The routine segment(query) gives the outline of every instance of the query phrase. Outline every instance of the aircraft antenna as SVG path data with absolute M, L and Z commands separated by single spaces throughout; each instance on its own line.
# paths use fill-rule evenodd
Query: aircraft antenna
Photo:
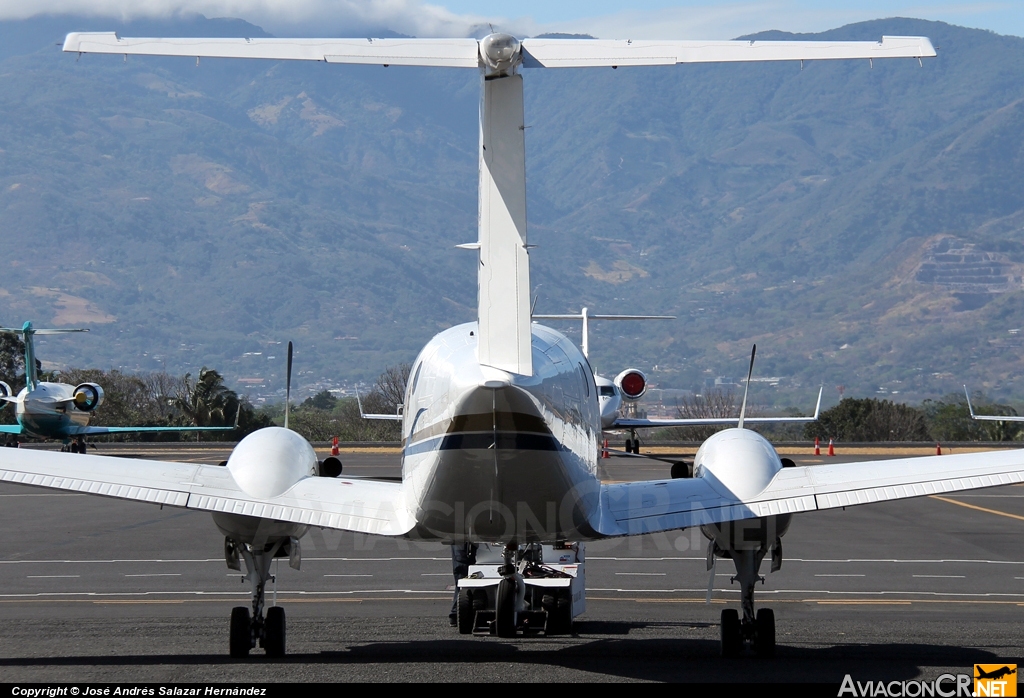
M 290 340 L 288 344 L 287 355 L 286 380 L 286 400 L 284 418 L 284 428 L 289 428 L 290 393 L 293 358 L 293 344 Z
M 742 429 L 743 427 L 748 394 L 756 351 L 756 344 L 754 344 L 752 349 L 748 374 L 745 386 L 743 398 L 738 424 L 738 428 Z

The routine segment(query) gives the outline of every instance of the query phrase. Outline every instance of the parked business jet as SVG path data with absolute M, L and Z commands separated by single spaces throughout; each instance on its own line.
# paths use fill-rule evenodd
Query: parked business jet
M 231 431 L 237 428 L 237 414 L 235 425 L 230 427 L 117 426 L 89 426 L 88 422 L 97 408 L 103 403 L 105 395 L 101 385 L 89 382 L 74 386 L 67 384 L 39 380 L 33 337 L 68 333 L 87 332 L 87 329 L 36 329 L 29 320 L 20 328 L 0 328 L 0 333 L 15 334 L 23 337 L 26 385 L 15 397 L 8 383 L 0 381 L 0 409 L 10 402 L 15 405 L 17 425 L 0 425 L 0 434 L 8 434 L 15 438 L 22 435 L 34 438 L 61 440 L 72 453 L 86 453 L 85 436 L 104 434 L 215 431 Z
M 595 373 L 602 427 L 605 431 L 628 430 L 629 434 L 625 443 L 626 453 L 639 455 L 640 441 L 636 433 L 639 429 L 689 426 L 728 425 L 737 423 L 737 418 L 659 418 L 651 419 L 636 416 L 636 404 L 647 393 L 648 379 L 640 369 L 629 368 L 620 372 L 613 380 Z M 646 315 L 622 315 L 592 314 L 585 306 L 580 313 L 564 314 L 534 314 L 533 319 L 560 320 L 582 320 L 581 351 L 589 360 L 589 321 L 595 320 L 673 320 L 676 316 Z M 817 421 L 823 389 L 820 388 L 814 415 L 810 417 L 769 417 L 747 418 L 747 423 L 797 423 Z
M 722 612 L 722 649 L 732 655 L 748 642 L 766 656 L 774 650 L 774 621 L 769 609 L 754 612 L 753 589 L 762 558 L 771 552 L 773 568 L 782 563 L 781 538 L 793 514 L 1024 481 L 1024 451 L 786 468 L 770 443 L 741 423 L 709 438 L 696 453 L 694 477 L 605 485 L 598 477 L 598 440 L 602 427 L 595 379 L 585 355 L 560 333 L 530 321 L 528 246 L 526 237 L 523 72 L 528 68 L 661 65 L 691 62 L 906 57 L 918 59 L 936 55 L 927 38 L 885 37 L 879 42 L 704 42 L 519 39 L 494 33 L 482 39 L 131 39 L 109 34 L 69 34 L 64 45 L 68 52 L 312 60 L 339 63 L 457 67 L 478 70 L 481 78 L 479 240 L 463 246 L 478 253 L 478 320 L 442 331 L 425 346 L 413 364 L 403 412 L 402 482 L 326 476 L 307 440 L 290 430 L 272 427 L 250 434 L 236 446 L 225 467 L 94 457 L 82 463 L 56 452 L 0 451 L 0 480 L 211 512 L 224 537 L 228 565 L 245 560 L 253 605 L 232 611 L 230 654 L 242 657 L 259 643 L 273 656 L 285 652 L 285 618 L 280 606 L 264 612 L 264 592 L 273 556 L 286 555 L 299 567 L 299 540 L 309 526 L 445 541 L 490 543 L 502 552 L 496 588 L 483 599 L 467 588 L 466 613 L 492 613 L 491 629 L 507 637 L 542 610 L 556 618 L 566 606 L 532 577 L 541 556 L 582 563 L 582 541 L 701 526 L 712 539 L 709 555 L 733 559 L 743 591 L 742 619 L 734 608 Z M 573 576 L 572 563 L 558 573 Z

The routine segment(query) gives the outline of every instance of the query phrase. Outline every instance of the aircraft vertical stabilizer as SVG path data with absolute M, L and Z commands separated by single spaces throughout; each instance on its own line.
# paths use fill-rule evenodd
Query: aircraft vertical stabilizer
M 523 83 L 521 75 L 514 74 L 500 77 L 484 77 L 480 110 L 479 286 L 479 360 L 481 364 L 522 375 L 532 375 L 529 261 L 527 244 Z

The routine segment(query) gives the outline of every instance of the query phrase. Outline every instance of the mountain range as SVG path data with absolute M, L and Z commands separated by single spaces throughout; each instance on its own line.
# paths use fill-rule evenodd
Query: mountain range
M 966 383 L 1003 400 L 1024 399 L 1020 354 L 1024 335 L 1024 39 L 933 22 L 885 18 L 809 36 L 767 32 L 749 38 L 875 40 L 884 35 L 928 35 L 939 50 L 936 59 L 679 66 L 655 68 L 525 71 L 528 214 L 536 311 L 677 314 L 676 322 L 595 324 L 591 339 L 593 364 L 606 375 L 635 365 L 663 388 L 693 389 L 743 373 L 752 342 L 759 344 L 757 374 L 778 379 L 776 387 L 759 387 L 761 403 L 809 406 L 817 385 L 826 384 L 826 404 L 844 394 L 914 401 L 942 396 Z M 67 55 L 57 46 L 67 31 L 115 30 L 123 35 L 264 36 L 264 31 L 240 20 L 177 19 L 126 24 L 71 16 L 0 22 L 0 323 L 91 327 L 90 335 L 41 341 L 38 354 L 51 365 L 184 372 L 214 366 L 239 388 L 270 394 L 283 387 L 282 343 L 296 341 L 297 382 L 310 390 L 369 380 L 391 365 L 407 361 L 438 330 L 475 318 L 475 256 L 453 246 L 475 240 L 478 75 L 473 71 L 282 63 Z M 578 339 L 576 324 L 557 326 Z

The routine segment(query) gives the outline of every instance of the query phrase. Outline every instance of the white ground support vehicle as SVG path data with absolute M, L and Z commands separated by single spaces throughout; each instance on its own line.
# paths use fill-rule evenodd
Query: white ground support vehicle
M 584 572 L 585 550 L 583 543 L 564 543 L 553 545 L 534 544 L 519 546 L 514 551 L 514 575 L 505 569 L 510 551 L 501 545 L 480 544 L 476 554 L 476 564 L 470 565 L 468 577 L 459 580 L 458 625 L 459 633 L 490 632 L 502 637 L 513 637 L 520 631 L 527 634 L 543 631 L 547 635 L 572 633 L 573 619 L 585 611 L 585 577 Z

